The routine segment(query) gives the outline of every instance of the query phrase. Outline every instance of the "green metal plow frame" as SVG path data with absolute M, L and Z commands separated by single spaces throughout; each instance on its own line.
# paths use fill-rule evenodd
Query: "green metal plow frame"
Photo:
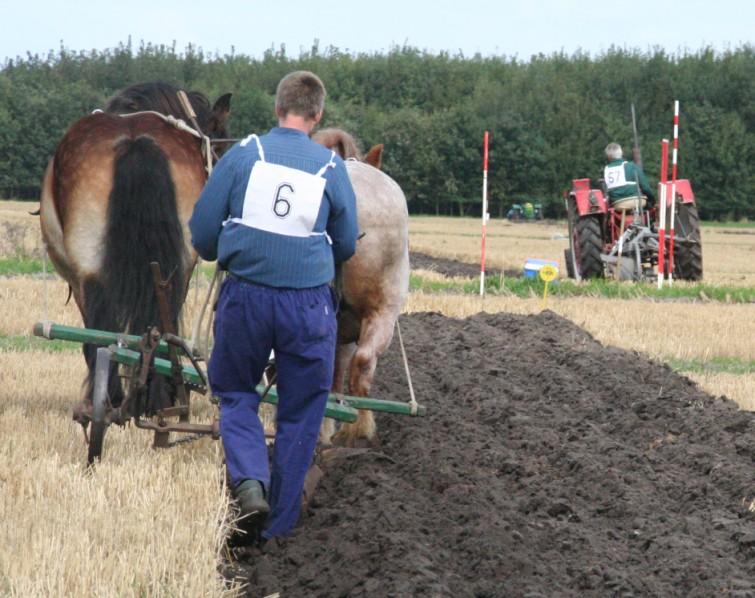
M 112 360 L 128 366 L 138 366 L 141 361 L 139 350 L 140 337 L 136 336 L 42 322 L 37 322 L 33 328 L 33 334 L 38 337 L 104 346 L 112 346 L 111 350 Z M 327 404 L 325 416 L 346 422 L 354 422 L 357 418 L 357 410 L 362 409 L 408 415 L 413 415 L 410 403 L 346 395 L 330 394 Z M 183 376 L 185 381 L 197 385 L 202 385 L 203 381 L 194 367 L 190 365 L 183 365 Z M 171 376 L 171 362 L 166 359 L 155 357 L 154 364 L 155 369 L 160 375 Z M 272 404 L 278 404 L 277 388 L 272 386 L 262 401 Z M 168 344 L 161 340 L 156 351 L 161 355 L 168 355 Z M 426 414 L 426 407 L 419 405 L 415 416 L 422 416 Z M 256 388 L 261 395 L 264 391 L 265 387 L 261 385 Z

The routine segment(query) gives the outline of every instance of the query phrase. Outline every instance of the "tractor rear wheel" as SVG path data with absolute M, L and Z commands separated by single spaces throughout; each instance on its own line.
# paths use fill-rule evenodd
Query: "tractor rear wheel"
M 675 220 L 675 237 L 682 239 L 675 241 L 674 250 L 674 277 L 677 279 L 694 281 L 701 280 L 703 275 L 701 238 L 700 229 L 700 222 L 696 206 L 691 203 L 677 205 Z
M 575 276 L 578 279 L 599 278 L 604 276 L 604 267 L 601 257 L 603 243 L 600 220 L 592 215 L 577 218 L 573 226 L 571 251 Z

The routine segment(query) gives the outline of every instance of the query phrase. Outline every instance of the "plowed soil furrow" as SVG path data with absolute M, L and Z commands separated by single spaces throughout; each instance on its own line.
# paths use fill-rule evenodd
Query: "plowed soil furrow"
M 537 316 L 479 315 L 461 321 L 430 312 L 402 317 L 402 326 L 418 398 L 429 409 L 427 418 L 379 415 L 380 448 L 331 459 L 312 505 L 288 543 L 248 554 L 232 568 L 250 582 L 249 596 L 263 596 L 280 591 L 282 596 L 672 596 L 753 595 L 755 587 L 755 455 L 755 414 L 739 411 L 729 399 L 711 397 L 667 367 L 627 351 L 603 346 L 574 324 L 548 311 Z M 407 391 L 396 341 L 379 364 L 372 396 L 406 401 Z

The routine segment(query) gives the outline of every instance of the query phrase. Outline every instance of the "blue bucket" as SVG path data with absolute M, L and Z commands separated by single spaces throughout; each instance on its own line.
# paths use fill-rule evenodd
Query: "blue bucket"
M 556 261 L 532 258 L 527 258 L 524 265 L 524 278 L 534 278 L 538 277 L 540 269 L 546 265 L 552 265 L 558 273 L 558 262 Z

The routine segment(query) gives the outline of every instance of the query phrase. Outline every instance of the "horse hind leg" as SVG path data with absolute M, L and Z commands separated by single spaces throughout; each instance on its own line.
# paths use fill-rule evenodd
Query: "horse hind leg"
M 94 276 L 90 276 L 81 283 L 77 299 L 81 297 L 82 312 L 85 327 L 93 329 L 110 331 L 115 330 L 114 322 L 108 312 L 102 285 L 98 278 Z M 92 406 L 92 396 L 97 346 L 85 342 L 82 347 L 88 370 L 83 386 L 82 401 L 73 408 L 73 420 L 86 425 L 90 418 Z M 114 406 L 120 405 L 123 400 L 123 390 L 118 373 L 117 363 L 112 363 L 109 377 L 108 396 L 110 403 Z
M 378 358 L 388 347 L 392 339 L 395 322 L 395 314 L 380 312 L 369 317 L 362 322 L 360 337 L 357 349 L 352 358 L 349 369 L 349 388 L 350 394 L 363 397 L 368 397 L 373 380 Z M 360 410 L 357 421 L 352 424 L 344 424 L 338 434 L 334 436 L 334 443 L 349 447 L 360 446 L 376 446 L 378 442 L 374 417 L 370 410 Z
M 356 343 L 337 344 L 335 360 L 335 367 L 332 390 L 333 393 L 343 393 L 344 379 L 350 362 L 356 349 Z M 321 427 L 320 436 L 320 442 L 324 445 L 330 445 L 335 432 L 335 421 L 330 418 L 325 418 Z

